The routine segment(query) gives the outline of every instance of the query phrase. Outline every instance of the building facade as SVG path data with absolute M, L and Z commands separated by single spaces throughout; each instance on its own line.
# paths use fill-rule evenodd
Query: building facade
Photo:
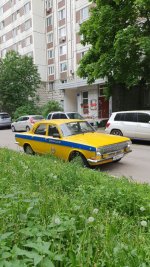
M 20 54 L 33 56 L 34 62 L 38 67 L 42 82 L 42 85 L 39 93 L 41 101 L 41 105 L 52 99 L 60 102 L 65 111 L 77 111 L 86 118 L 93 117 L 97 120 L 108 118 L 111 111 L 111 101 L 105 101 L 103 90 L 104 80 L 100 79 L 96 81 L 93 85 L 88 85 L 86 79 L 80 79 L 76 73 L 80 60 L 89 48 L 89 46 L 83 47 L 80 42 L 81 38 L 79 34 L 80 25 L 89 17 L 90 4 L 88 0 L 0 0 L 0 56 L 4 57 L 7 51 L 12 50 L 18 51 Z

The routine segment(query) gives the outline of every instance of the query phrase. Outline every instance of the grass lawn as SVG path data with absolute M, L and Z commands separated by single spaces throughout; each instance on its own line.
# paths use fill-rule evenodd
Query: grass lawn
M 30 156 L 5 149 L 0 149 L 0 267 L 28 267 L 32 266 L 43 267 L 144 267 L 150 266 L 150 186 L 145 184 L 138 184 L 131 182 L 124 178 L 120 179 L 116 179 L 104 173 L 98 172 L 92 169 L 81 168 L 77 163 L 66 163 L 48 156 Z

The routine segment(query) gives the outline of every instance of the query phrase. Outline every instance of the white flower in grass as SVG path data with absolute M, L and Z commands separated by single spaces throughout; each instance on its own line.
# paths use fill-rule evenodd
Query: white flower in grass
M 94 215 L 95 214 L 97 214 L 99 210 L 96 208 L 93 210 Z
M 58 217 L 54 219 L 54 223 L 58 225 L 62 224 L 61 223 L 60 219 Z
M 141 224 L 142 225 L 140 226 L 147 227 L 147 221 L 144 220 L 140 222 Z
M 54 179 L 56 180 L 58 178 L 57 175 L 54 175 L 53 178 Z
M 145 211 L 145 209 L 142 205 L 142 207 L 140 207 L 140 211 L 143 211 L 141 212 Z
M 94 220 L 94 217 L 89 217 L 87 220 L 88 223 L 90 223 L 94 222 L 95 218 Z

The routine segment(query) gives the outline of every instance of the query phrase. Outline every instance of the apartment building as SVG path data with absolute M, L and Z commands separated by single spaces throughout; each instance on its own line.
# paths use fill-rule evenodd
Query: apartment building
M 65 111 L 77 111 L 85 117 L 95 117 L 99 121 L 103 118 L 109 118 L 109 107 L 112 104 L 105 100 L 103 93 L 104 80 L 100 79 L 96 81 L 93 85 L 88 85 L 86 79 L 80 79 L 76 73 L 80 60 L 89 48 L 89 46 L 83 47 L 80 42 L 81 38 L 79 34 L 80 25 L 89 17 L 91 4 L 88 0 L 46 0 L 46 18 L 47 52 L 48 80 L 47 86 L 50 99 L 59 99 Z
M 22 55 L 28 55 L 33 57 L 35 63 L 38 67 L 42 82 L 41 89 L 39 93 L 46 92 L 47 70 L 46 47 L 45 22 L 45 6 L 43 1 L 39 0 L 0 0 L 0 57 L 4 57 L 6 53 L 11 50 L 17 51 Z M 46 99 L 44 96 L 44 101 Z
M 85 117 L 94 117 L 97 119 L 108 118 L 111 104 L 104 100 L 103 91 L 104 80 L 100 79 L 96 81 L 93 85 L 88 85 L 86 79 L 79 78 L 76 73 L 80 60 L 89 48 L 89 46 L 83 47 L 80 42 L 81 38 L 79 34 L 80 25 L 89 17 L 91 3 L 87 0 L 0 0 L 0 56 L 4 57 L 6 52 L 13 49 L 23 55 L 25 54 L 33 56 L 34 62 L 38 67 L 43 86 L 39 92 L 41 100 L 41 104 L 51 99 L 58 100 L 61 104 L 65 111 L 77 111 Z

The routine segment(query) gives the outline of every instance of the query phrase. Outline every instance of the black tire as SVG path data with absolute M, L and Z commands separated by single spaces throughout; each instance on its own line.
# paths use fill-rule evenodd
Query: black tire
M 73 152 L 70 156 L 69 162 L 70 161 L 80 166 L 85 167 L 89 167 L 89 165 L 85 157 L 79 152 Z
M 30 145 L 26 144 L 24 147 L 24 152 L 29 155 L 34 155 L 35 153 L 31 147 Z
M 16 132 L 16 130 L 14 126 L 11 126 L 12 132 Z
M 110 134 L 115 135 L 123 136 L 122 132 L 118 129 L 113 129 Z
M 26 126 L 26 130 L 27 132 L 30 131 L 30 127 L 28 126 Z

